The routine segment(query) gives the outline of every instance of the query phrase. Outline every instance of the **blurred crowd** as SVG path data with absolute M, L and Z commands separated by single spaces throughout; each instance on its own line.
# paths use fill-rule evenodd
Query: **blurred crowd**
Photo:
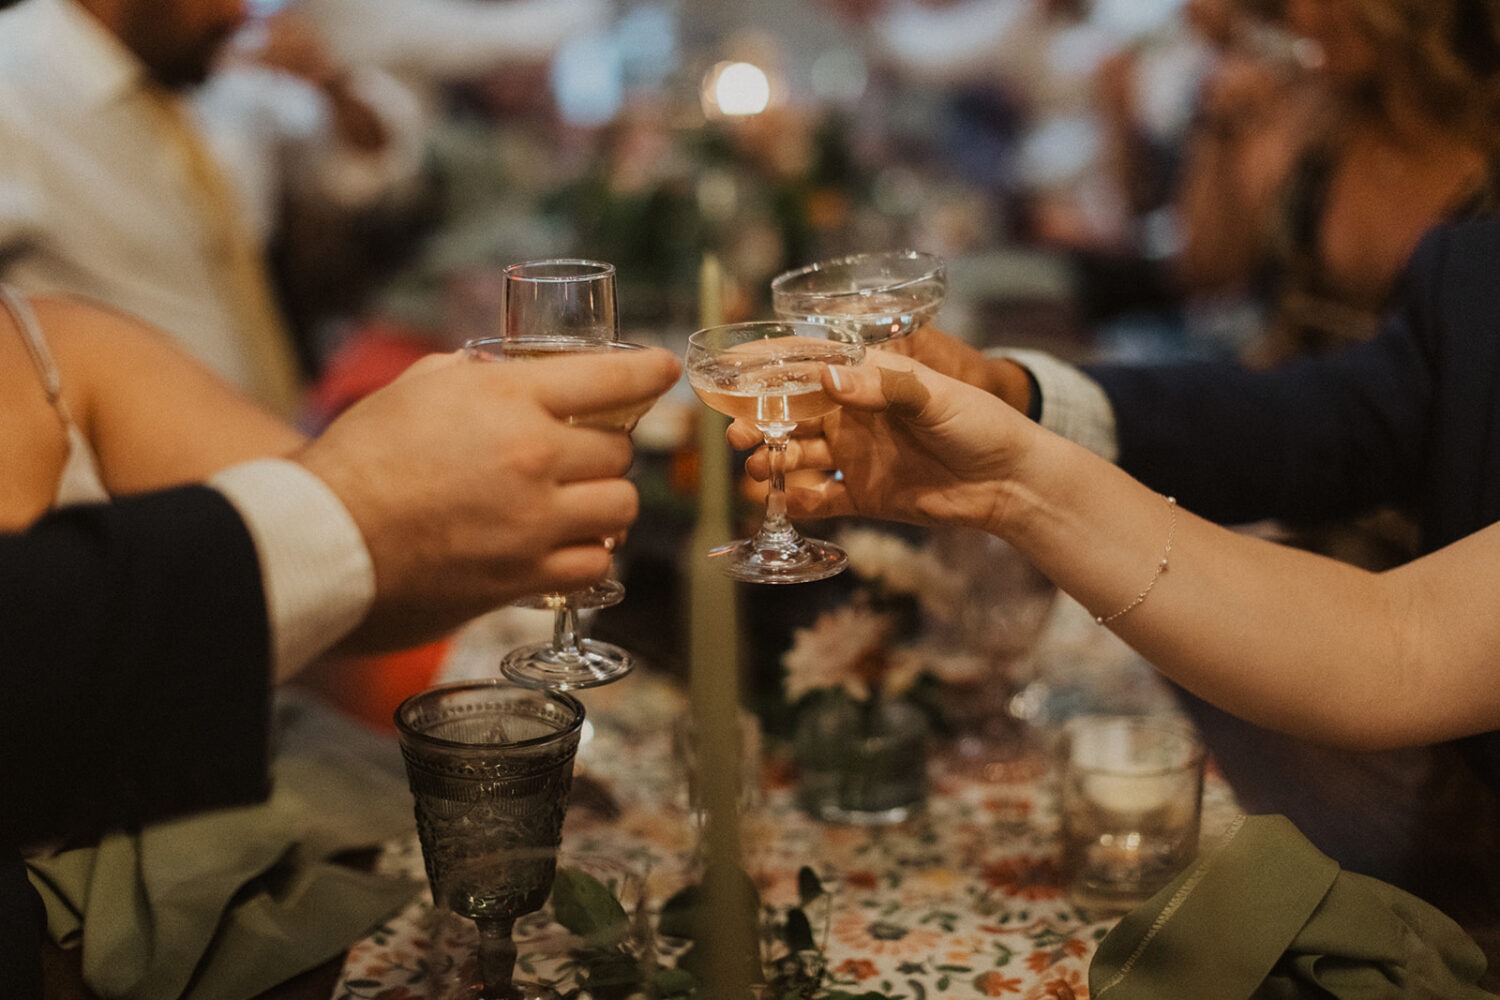
M 229 252 L 165 234 L 194 232 L 192 194 L 137 165 L 160 147 L 160 126 L 117 113 L 112 137 L 87 117 L 102 74 L 78 65 L 92 54 L 87 31 L 40 72 L 26 42 L 54 24 L 88 20 L 89 2 L 26 0 L 13 11 L 2 58 L 25 100 L 0 115 L 9 142 L 0 171 L 1 276 L 27 290 L 73 290 L 139 315 L 173 333 L 229 379 L 314 428 L 425 349 L 452 346 L 493 319 L 495 268 L 518 258 L 573 255 L 617 262 L 628 325 L 658 333 L 692 325 L 697 261 L 710 249 L 725 259 L 744 315 L 762 308 L 765 282 L 781 268 L 872 246 L 916 245 L 956 260 L 972 278 L 955 289 L 970 340 L 994 344 L 1031 336 L 1013 301 L 1033 298 L 1076 353 L 1230 355 L 1259 366 L 1365 339 L 1419 235 L 1437 221 L 1488 212 L 1494 199 L 1493 104 L 1499 49 L 1487 0 L 831 0 L 814 6 L 754 4 L 706 37 L 700 5 L 629 0 L 258 0 L 248 6 L 176 0 L 174 15 L 126 21 L 118 39 L 185 103 L 234 203 L 235 224 L 261 258 L 275 303 L 277 350 L 250 346 L 225 281 L 204 270 Z M 765 75 L 768 101 L 750 112 L 719 107 L 708 90 L 713 64 L 744 61 Z

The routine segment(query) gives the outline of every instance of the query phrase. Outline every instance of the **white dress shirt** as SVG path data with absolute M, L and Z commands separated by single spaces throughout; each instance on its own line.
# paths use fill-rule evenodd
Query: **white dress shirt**
M 458 80 L 477 77 L 509 62 L 542 60 L 550 56 L 562 43 L 577 34 L 605 27 L 612 10 L 608 0 L 296 0 L 296 10 L 319 26 L 339 60 L 349 66 L 373 66 L 437 80 Z
M 284 677 L 316 658 L 363 621 L 373 600 L 375 584 L 372 562 L 357 526 L 335 494 L 320 480 L 295 462 L 278 459 L 260 459 L 236 465 L 213 476 L 208 483 L 227 497 L 247 524 L 259 556 L 267 606 L 276 677 Z
M 986 353 L 1012 360 L 1029 372 L 1040 394 L 1040 425 L 1087 448 L 1107 461 L 1116 462 L 1118 457 L 1118 442 L 1114 412 L 1110 400 L 1099 384 L 1078 368 L 1043 351 L 1014 349 L 996 349 Z
M 235 385 L 250 387 L 253 371 L 206 251 L 209 235 L 198 213 L 190 179 L 179 160 L 164 154 L 151 104 L 141 87 L 143 68 L 119 40 L 72 0 L 25 0 L 0 14 L 0 278 L 31 292 L 69 292 L 138 316 L 176 336 L 189 351 Z M 196 111 L 222 166 L 243 201 L 247 227 L 265 241 L 281 192 L 282 166 L 309 178 L 327 177 L 346 203 L 370 200 L 415 175 L 421 161 L 420 119 L 414 106 L 383 116 L 397 140 L 377 158 L 330 143 L 321 94 L 309 84 L 263 70 L 246 78 L 226 73 L 195 95 Z

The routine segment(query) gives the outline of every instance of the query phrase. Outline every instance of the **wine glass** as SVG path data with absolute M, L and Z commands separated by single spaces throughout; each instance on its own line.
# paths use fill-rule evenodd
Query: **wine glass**
M 925 251 L 897 251 L 862 253 L 825 260 L 782 273 L 771 282 L 773 311 L 782 319 L 818 323 L 836 323 L 854 330 L 869 347 L 909 335 L 934 319 L 947 293 L 946 265 L 942 259 Z
M 754 537 L 729 543 L 711 550 L 727 574 L 741 581 L 778 584 L 805 582 L 831 577 L 847 567 L 847 555 L 836 544 L 800 536 L 787 517 L 784 479 L 785 453 L 789 437 L 798 422 L 822 417 L 838 409 L 821 384 L 822 372 L 829 365 L 852 365 L 862 362 L 865 350 L 858 334 L 841 326 L 771 321 L 756 321 L 708 327 L 691 334 L 684 364 L 690 384 L 704 404 L 732 418 L 752 420 L 764 436 L 772 468 L 764 518 Z
M 466 984 L 464 995 L 480 1000 L 557 1000 L 557 992 L 542 984 L 514 980 L 516 946 L 512 935 L 517 919 L 542 908 L 551 891 L 584 715 L 583 705 L 566 693 L 521 688 L 493 678 L 440 686 L 412 695 L 397 708 L 395 719 L 411 791 L 424 862 L 435 905 L 473 920 L 479 932 L 478 982 Z
M 566 258 L 515 262 L 505 268 L 503 274 L 503 337 L 521 337 L 564 336 L 582 339 L 613 341 L 620 339 L 615 266 L 607 262 Z
M 502 675 L 527 687 L 567 690 L 586 688 L 618 680 L 633 669 L 633 657 L 622 647 L 580 635 L 579 610 L 616 604 L 624 595 L 624 586 L 612 578 L 581 591 L 530 595 L 515 600 L 517 605 L 554 611 L 553 634 L 549 641 L 523 645 L 507 652 L 499 664 Z M 646 348 L 626 342 L 557 336 L 517 337 L 473 339 L 464 346 L 468 358 L 484 361 L 524 361 L 566 354 L 638 351 Z M 624 407 L 567 418 L 567 422 L 609 430 L 630 431 L 655 400 L 647 400 Z
M 510 264 L 503 270 L 503 339 L 523 339 L 535 346 L 541 340 L 556 340 L 553 352 L 587 349 L 581 342 L 619 342 L 619 329 L 615 266 L 606 262 L 578 259 L 556 258 Z M 624 585 L 612 577 L 566 596 L 574 609 L 595 609 L 615 605 L 624 598 Z M 545 594 L 516 602 L 524 607 L 557 608 L 561 595 Z

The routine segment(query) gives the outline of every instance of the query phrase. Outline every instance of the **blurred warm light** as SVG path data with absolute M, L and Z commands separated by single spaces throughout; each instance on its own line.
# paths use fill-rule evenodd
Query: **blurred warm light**
M 770 106 L 772 89 L 770 78 L 764 70 L 748 62 L 723 62 L 714 66 L 705 79 L 703 86 L 703 101 L 706 112 L 733 117 L 753 116 L 763 112 Z

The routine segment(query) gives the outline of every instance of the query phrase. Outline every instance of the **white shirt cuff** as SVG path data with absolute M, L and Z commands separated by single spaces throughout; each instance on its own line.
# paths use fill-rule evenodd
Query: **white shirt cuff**
M 276 677 L 285 677 L 303 667 L 360 624 L 373 601 L 375 588 L 373 565 L 359 529 L 336 495 L 318 478 L 295 462 L 281 459 L 260 459 L 233 466 L 214 475 L 208 483 L 228 498 L 245 520 L 260 557 Z
M 1044 427 L 1083 446 L 1113 464 L 1118 459 L 1118 442 L 1114 412 L 1108 397 L 1098 383 L 1076 367 L 1042 351 L 997 349 L 991 355 L 1010 359 L 1028 370 L 1041 392 L 1041 410 L 1039 423 Z

